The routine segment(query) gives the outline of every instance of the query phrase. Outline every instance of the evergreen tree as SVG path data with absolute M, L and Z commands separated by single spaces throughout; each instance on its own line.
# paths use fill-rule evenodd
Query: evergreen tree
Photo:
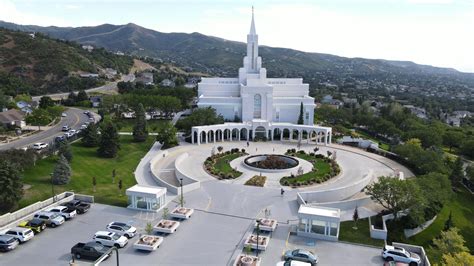
M 58 143 L 60 144 L 59 145 L 58 154 L 65 157 L 70 164 L 71 160 L 72 162 L 73 156 L 70 145 L 67 141 L 62 141 Z
M 67 99 L 64 102 L 65 105 L 72 106 L 76 104 L 77 98 L 76 94 L 74 92 L 70 92 Z
M 97 151 L 100 157 L 110 158 L 114 158 L 117 154 L 120 147 L 119 140 L 119 136 L 116 128 L 114 124 L 110 121 L 106 121 L 103 125 L 100 138 L 99 147 Z
M 133 135 L 134 141 L 138 142 L 142 142 L 146 141 L 148 135 L 146 117 L 145 110 L 141 102 L 139 104 L 135 112 L 136 118 L 136 123 L 133 129 Z
M 95 175 L 94 177 L 92 177 L 93 192 L 96 192 L 96 187 L 97 183 Z
M 122 179 L 120 179 L 118 183 L 119 192 L 120 196 L 122 195 L 122 191 L 123 185 Z
M 300 110 L 300 111 L 298 119 L 297 124 L 304 124 L 304 116 L 303 112 L 304 112 L 303 108 L 303 104 L 301 101 Z
M 100 138 L 98 131 L 97 125 L 93 123 L 90 123 L 87 127 L 82 133 L 82 139 L 81 141 L 83 146 L 88 147 L 94 147 L 98 146 Z
M 67 184 L 69 183 L 72 172 L 71 168 L 66 158 L 62 155 L 60 155 L 59 159 L 55 166 L 52 177 L 53 181 L 54 184 L 58 185 L 62 185 Z
M 39 103 L 39 107 L 43 109 L 47 109 L 46 108 L 54 106 L 54 101 L 50 98 L 52 97 L 47 96 L 43 96 L 43 98 L 42 96 Z
M 461 158 L 459 157 L 458 156 L 453 165 L 451 175 L 450 177 L 453 183 L 456 182 L 460 182 L 464 177 L 463 163 Z
M 23 194 L 23 185 L 20 178 L 18 168 L 14 165 L 4 160 L 0 160 L 0 212 L 6 212 L 11 210 L 21 198 Z
M 354 225 L 354 229 L 357 229 L 357 223 L 359 219 L 358 209 L 357 205 L 356 208 L 354 210 L 353 217 Z
M 87 94 L 84 90 L 80 90 L 77 95 L 76 98 L 76 102 L 80 102 L 89 100 L 89 98 Z

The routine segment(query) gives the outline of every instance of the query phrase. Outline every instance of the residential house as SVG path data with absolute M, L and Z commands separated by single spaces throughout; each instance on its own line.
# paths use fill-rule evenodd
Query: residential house
M 16 109 L 10 109 L 10 110 L 2 112 L 0 112 L 0 123 L 5 127 L 17 127 L 21 129 L 22 128 L 26 126 L 25 119 L 24 121 L 25 116 L 24 113 Z
M 144 73 L 140 73 L 138 77 L 135 80 L 135 82 L 140 82 L 146 85 L 153 85 L 154 83 L 153 73 L 145 72 Z
M 423 108 L 418 107 L 411 105 L 403 105 L 403 107 L 409 109 L 411 113 L 418 117 L 418 118 L 423 119 L 428 119 L 428 117 L 425 109 Z
M 102 96 L 90 96 L 89 99 L 92 104 L 92 107 L 100 107 L 102 100 Z
M 165 79 L 161 81 L 160 84 L 161 86 L 166 87 L 175 87 L 175 83 L 171 80 L 169 79 Z
M 23 112 L 27 114 L 29 114 L 33 112 L 33 106 L 29 103 L 25 101 L 20 101 L 16 103 L 16 106 Z
M 99 78 L 99 74 L 93 73 L 81 73 L 80 76 L 82 78 Z
M 82 49 L 87 50 L 85 51 L 92 52 L 93 51 L 94 47 L 90 45 L 82 45 Z
M 107 68 L 102 71 L 102 72 L 105 76 L 108 79 L 112 79 L 118 74 L 117 70 L 111 68 Z

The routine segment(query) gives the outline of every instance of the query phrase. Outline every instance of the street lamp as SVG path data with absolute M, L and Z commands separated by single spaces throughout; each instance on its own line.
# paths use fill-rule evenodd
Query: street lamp
M 184 204 L 183 186 L 183 178 L 180 178 L 181 195 L 181 200 L 180 204 L 181 202 L 181 207 L 185 207 L 183 206 Z
M 53 174 L 54 173 L 50 173 L 51 181 L 51 186 L 52 192 L 53 202 L 57 201 L 56 200 L 55 192 L 54 189 Z
M 258 218 L 257 220 L 257 224 L 256 229 L 257 239 L 256 254 L 257 258 L 259 254 L 259 236 L 260 226 L 259 228 L 260 224 L 260 220 Z

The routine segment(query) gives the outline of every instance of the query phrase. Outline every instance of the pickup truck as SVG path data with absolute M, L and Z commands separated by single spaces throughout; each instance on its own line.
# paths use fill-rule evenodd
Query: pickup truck
M 76 210 L 78 214 L 83 214 L 87 212 L 90 208 L 90 204 L 88 203 L 83 202 L 79 200 L 73 200 L 69 202 L 68 202 L 62 205 L 72 210 Z
M 61 206 L 55 206 L 57 207 L 52 207 L 46 210 L 47 211 L 56 213 L 64 217 L 66 220 L 74 218 L 77 214 L 76 210 L 72 209 L 67 208 L 69 207 Z
M 101 244 L 94 242 L 89 242 L 87 243 L 78 243 L 71 248 L 71 254 L 77 259 L 89 259 L 94 261 L 98 259 L 103 255 L 106 254 L 107 257 L 110 256 L 110 251 L 111 249 L 106 247 Z

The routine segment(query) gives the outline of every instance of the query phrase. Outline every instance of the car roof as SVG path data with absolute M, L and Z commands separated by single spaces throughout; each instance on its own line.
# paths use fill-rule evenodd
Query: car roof
M 10 239 L 15 237 L 8 235 L 7 235 L 0 235 L 0 240 L 10 240 Z
M 122 222 L 118 222 L 114 221 L 115 222 L 112 222 L 108 225 L 123 226 L 130 226 L 126 223 Z
M 94 234 L 96 235 L 105 235 L 110 236 L 115 234 L 115 233 L 107 231 L 99 231 Z
M 12 231 L 23 232 L 31 229 L 20 227 L 14 227 L 7 230 L 8 231 Z

